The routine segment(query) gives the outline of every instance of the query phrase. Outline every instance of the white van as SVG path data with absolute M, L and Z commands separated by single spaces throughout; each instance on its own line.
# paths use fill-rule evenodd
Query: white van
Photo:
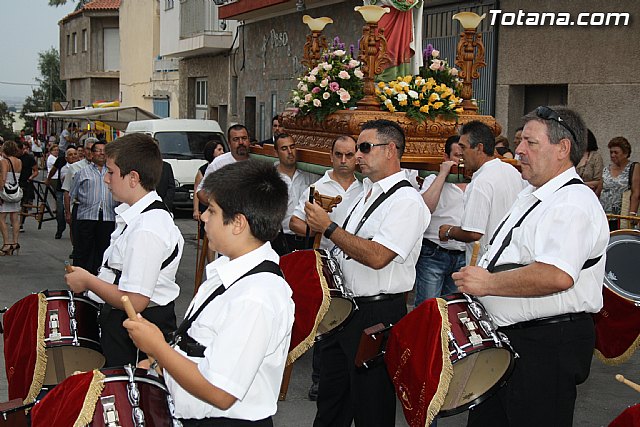
M 225 147 L 225 151 L 228 151 L 228 146 L 223 132 L 218 123 L 212 120 L 186 119 L 166 119 L 132 121 L 127 125 L 126 133 L 145 133 L 158 140 L 163 159 L 168 163 L 171 164 L 176 182 L 176 191 L 173 206 L 181 208 L 192 208 L 194 180 L 199 167 L 206 163 L 203 153 L 204 145 L 211 140 L 222 142 Z

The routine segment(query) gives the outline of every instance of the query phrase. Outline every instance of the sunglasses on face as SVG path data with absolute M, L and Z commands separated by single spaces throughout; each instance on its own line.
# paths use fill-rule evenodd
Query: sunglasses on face
M 373 147 L 389 145 L 391 143 L 383 143 L 373 144 L 369 142 L 364 142 L 357 144 L 357 148 L 361 153 L 366 154 L 370 152 Z
M 572 136 L 575 142 L 578 143 L 578 140 L 574 132 L 565 122 L 559 115 L 556 111 L 546 106 L 538 106 L 535 111 L 536 116 L 542 119 L 547 120 L 551 120 L 555 121 L 565 128 Z

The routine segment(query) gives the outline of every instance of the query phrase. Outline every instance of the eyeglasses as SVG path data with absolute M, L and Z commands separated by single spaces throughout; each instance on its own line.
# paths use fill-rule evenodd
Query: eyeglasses
M 547 120 L 552 120 L 558 122 L 562 126 L 573 136 L 574 142 L 579 143 L 575 133 L 565 122 L 559 115 L 556 111 L 546 106 L 540 106 L 535 109 L 536 116 L 542 119 Z
M 359 144 L 357 144 L 357 150 L 361 151 L 364 155 L 370 152 L 373 147 L 380 146 L 389 145 L 390 143 L 389 142 L 385 143 L 383 143 L 373 144 L 369 142 L 363 142 Z

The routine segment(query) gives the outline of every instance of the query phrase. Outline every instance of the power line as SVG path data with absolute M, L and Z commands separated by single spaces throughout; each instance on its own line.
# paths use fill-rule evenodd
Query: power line
M 36 86 L 39 84 L 35 83 L 26 83 L 10 82 L 0 81 L 0 84 L 10 85 L 19 86 Z

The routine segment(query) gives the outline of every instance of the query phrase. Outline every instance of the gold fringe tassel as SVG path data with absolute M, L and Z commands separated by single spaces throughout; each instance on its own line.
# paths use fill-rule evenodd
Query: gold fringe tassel
M 331 303 L 330 290 L 323 273 L 323 268 L 322 259 L 318 251 L 314 251 L 316 262 L 316 269 L 320 282 L 323 295 L 322 298 L 322 302 L 310 334 L 288 353 L 286 366 L 290 365 L 312 347 L 315 341 L 315 337 L 317 332 L 317 328 L 329 309 L 330 303 Z
M 75 422 L 73 427 L 83 427 L 89 425 L 93 419 L 94 412 L 99 398 L 104 388 L 104 383 L 105 375 L 96 369 L 97 370 L 93 370 L 93 377 L 83 403 L 82 409 Z
M 47 359 L 45 341 L 45 327 L 47 307 L 47 301 L 46 296 L 42 293 L 38 293 L 38 317 L 36 347 L 36 359 L 32 381 L 27 395 L 23 402 L 27 404 L 34 402 L 37 396 L 42 389 L 45 377 L 47 364 Z
M 594 349 L 594 355 L 603 363 L 607 365 L 614 366 L 619 365 L 629 360 L 636 350 L 640 345 L 640 335 L 636 337 L 636 338 L 632 344 L 628 347 L 626 351 L 619 356 L 610 358 L 605 357 L 598 349 Z
M 440 298 L 436 298 L 442 322 L 441 331 L 441 345 L 443 364 L 437 390 L 428 406 L 426 422 L 425 426 L 429 426 L 440 410 L 446 398 L 451 380 L 453 376 L 453 368 L 449 354 L 449 334 L 451 327 L 448 318 L 448 313 L 447 302 Z

